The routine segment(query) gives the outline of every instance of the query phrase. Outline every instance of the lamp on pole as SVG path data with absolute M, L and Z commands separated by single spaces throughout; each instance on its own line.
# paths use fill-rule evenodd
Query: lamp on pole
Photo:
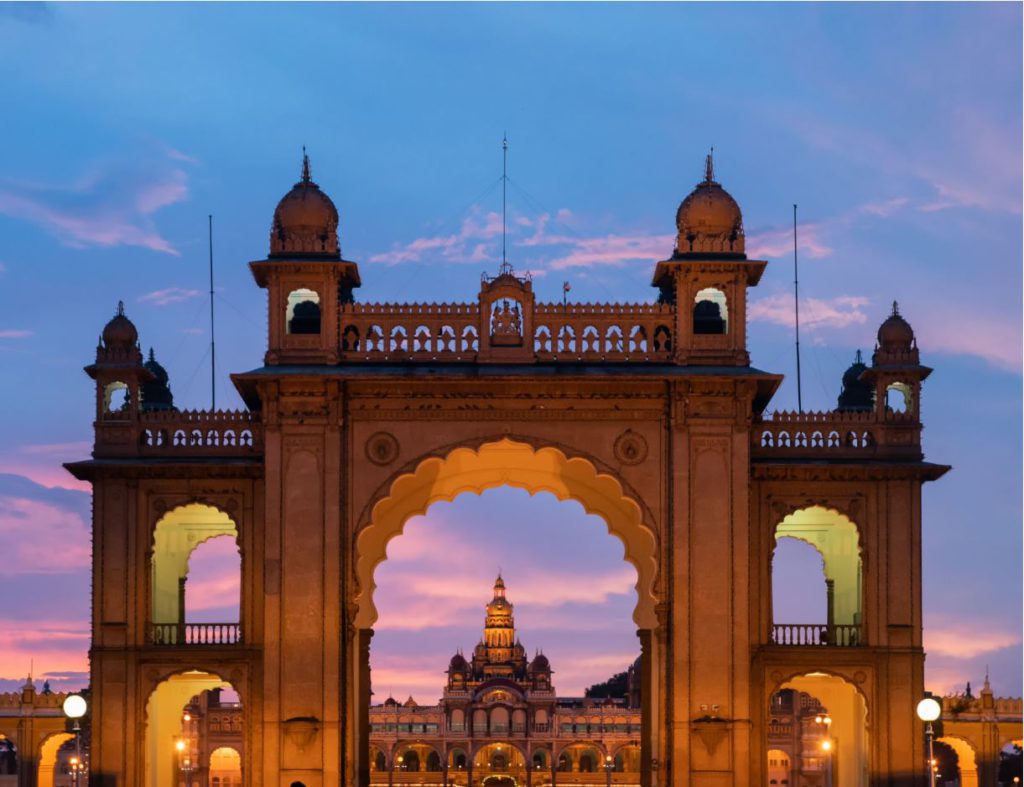
M 826 710 L 822 709 L 816 715 L 814 720 L 816 725 L 823 729 L 824 736 L 821 741 L 820 748 L 826 757 L 827 763 L 827 784 L 831 787 L 834 778 L 833 771 L 834 762 L 833 757 L 835 746 L 835 742 L 830 736 L 830 727 L 832 723 L 832 719 Z
M 930 787 L 935 787 L 935 762 L 933 746 L 934 736 L 933 722 L 941 716 L 941 707 L 937 701 L 930 697 L 926 697 L 918 703 L 916 711 L 919 718 L 926 723 L 926 734 L 928 746 L 928 759 L 929 781 Z
M 81 749 L 81 731 L 80 720 L 86 713 L 88 706 L 86 700 L 80 694 L 69 694 L 63 704 L 63 711 L 67 717 L 73 720 L 73 730 L 75 737 L 76 755 L 72 762 L 73 787 L 79 787 L 79 774 L 84 768 Z
M 614 766 L 614 762 L 613 758 L 610 754 L 605 756 L 604 767 L 606 774 L 606 783 L 607 787 L 611 787 L 612 777 L 612 773 Z
M 179 767 L 184 777 L 185 787 L 192 787 L 191 775 L 193 768 L 188 743 L 183 739 L 179 739 L 175 745 L 179 758 Z

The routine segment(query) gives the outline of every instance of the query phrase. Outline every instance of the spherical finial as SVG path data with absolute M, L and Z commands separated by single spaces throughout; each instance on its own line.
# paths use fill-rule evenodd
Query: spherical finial
M 311 178 L 311 169 L 309 157 L 304 146 L 301 178 L 280 201 L 275 209 L 270 240 L 270 257 L 317 257 L 331 259 L 340 259 L 340 251 L 337 232 L 339 218 L 335 205 Z

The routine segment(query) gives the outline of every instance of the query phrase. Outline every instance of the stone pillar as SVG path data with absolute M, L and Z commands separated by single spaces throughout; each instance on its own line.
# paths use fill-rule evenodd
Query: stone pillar
M 653 741 L 654 725 L 653 721 L 654 707 L 654 674 L 651 651 L 652 647 L 652 631 L 648 629 L 639 629 L 637 633 L 641 648 L 640 668 L 641 698 L 641 787 L 652 787 L 653 781 L 652 765 L 653 753 Z

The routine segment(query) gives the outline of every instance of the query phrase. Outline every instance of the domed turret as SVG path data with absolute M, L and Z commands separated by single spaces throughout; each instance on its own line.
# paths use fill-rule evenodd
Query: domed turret
M 450 674 L 455 673 L 465 673 L 469 668 L 468 663 L 460 651 L 458 652 L 451 658 L 448 670 Z
M 154 351 L 150 348 L 148 359 L 143 366 L 152 374 L 152 379 L 146 381 L 141 385 L 143 411 L 164 410 L 170 410 L 174 409 L 172 393 L 169 386 L 169 375 L 162 365 L 156 361 Z
M 868 367 L 863 361 L 861 351 L 857 350 L 854 363 L 844 372 L 842 380 L 842 390 L 838 398 L 838 411 L 869 411 L 873 409 L 874 403 L 873 386 L 869 380 L 862 380 L 861 377 Z
M 270 239 L 270 258 L 289 257 L 340 259 L 340 249 L 337 232 L 339 220 L 337 209 L 332 201 L 311 178 L 309 158 L 303 148 L 303 163 L 301 180 L 280 200 L 275 210 Z
M 894 301 L 892 313 L 880 326 L 877 336 L 879 348 L 885 353 L 890 354 L 906 353 L 914 349 L 915 338 L 913 330 L 909 323 L 899 314 L 898 303 Z
M 529 666 L 529 671 L 533 673 L 551 673 L 551 667 L 548 658 L 543 653 L 539 653 L 531 662 Z
M 134 348 L 138 340 L 138 332 L 132 321 L 125 316 L 123 301 L 119 301 L 116 314 L 105 326 L 102 333 L 102 340 L 105 347 L 109 350 L 121 350 L 127 353 Z
M 737 203 L 727 191 L 714 179 L 712 154 L 706 158 L 705 178 L 682 202 L 677 212 L 676 221 L 678 233 L 674 257 L 725 255 L 732 257 L 745 257 L 745 245 L 741 211 Z

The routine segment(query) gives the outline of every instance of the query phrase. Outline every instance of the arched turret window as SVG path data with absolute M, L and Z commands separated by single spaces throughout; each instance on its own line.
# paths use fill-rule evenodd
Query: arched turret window
M 721 335 L 728 333 L 728 309 L 725 293 L 715 288 L 706 288 L 699 291 L 695 297 L 693 313 L 693 334 L 698 335 Z
M 287 311 L 286 318 L 288 334 L 303 335 L 319 334 L 321 330 L 321 315 L 320 296 L 314 291 L 309 289 L 301 288 L 289 293 L 287 301 Z

